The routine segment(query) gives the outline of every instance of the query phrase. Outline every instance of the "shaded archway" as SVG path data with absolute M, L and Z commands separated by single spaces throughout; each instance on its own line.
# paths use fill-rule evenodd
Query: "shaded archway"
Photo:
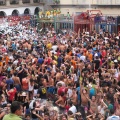
M 28 8 L 27 7 L 24 11 L 24 15 L 30 15 L 30 9 Z
M 18 16 L 19 15 L 19 11 L 17 10 L 13 10 L 12 15 L 13 16 Z
M 38 15 L 40 10 L 40 8 L 38 7 L 36 7 L 34 13 L 34 15 Z
M 0 18 L 3 17 L 7 16 L 5 15 L 7 14 L 3 11 L 0 11 Z

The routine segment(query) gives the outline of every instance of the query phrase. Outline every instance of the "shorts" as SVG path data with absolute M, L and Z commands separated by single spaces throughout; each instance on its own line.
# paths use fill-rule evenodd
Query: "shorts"
M 62 114 L 65 112 L 65 108 L 61 107 L 59 107 L 59 113 Z
M 28 109 L 30 108 L 26 109 L 26 113 L 25 111 L 26 115 L 30 114 L 30 109 Z
M 49 87 L 47 90 L 48 93 L 54 94 L 55 88 L 53 87 Z
M 20 92 L 21 90 L 21 85 L 17 84 L 19 85 L 15 85 L 15 88 L 18 89 L 16 90 Z

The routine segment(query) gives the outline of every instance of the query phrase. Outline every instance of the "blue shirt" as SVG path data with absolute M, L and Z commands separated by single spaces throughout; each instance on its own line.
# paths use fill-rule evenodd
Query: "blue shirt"
M 93 95 L 94 97 L 96 93 L 94 88 L 92 88 L 89 90 L 89 93 L 90 99 Z
M 78 94 L 78 100 L 80 100 L 80 87 L 77 87 L 76 90 Z
M 93 51 L 96 51 L 96 48 L 94 46 Z
M 9 90 L 10 89 L 10 85 L 13 84 L 14 84 L 14 82 L 12 78 L 11 78 L 7 80 L 6 81 L 7 86 L 8 85 L 7 89 Z
M 39 58 L 38 61 L 39 64 L 42 64 L 44 60 L 43 58 Z
M 101 54 L 100 52 L 97 53 L 98 55 L 99 58 Z
M 57 61 L 58 63 L 59 68 L 60 67 L 62 62 L 62 58 L 60 57 L 59 56 Z
M 80 52 L 79 54 L 78 52 L 77 57 L 79 57 L 80 59 L 81 55 Z
M 16 46 L 13 42 L 12 47 L 13 48 L 11 49 L 16 50 Z

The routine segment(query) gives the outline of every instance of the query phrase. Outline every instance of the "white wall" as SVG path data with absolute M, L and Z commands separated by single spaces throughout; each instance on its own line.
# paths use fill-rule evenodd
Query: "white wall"
M 62 14 L 67 14 L 68 10 L 70 14 L 73 14 L 75 12 L 80 12 L 84 11 L 84 12 L 89 9 L 88 6 L 90 7 L 90 6 L 94 7 L 91 9 L 95 9 L 95 7 L 96 6 L 92 6 L 92 5 L 96 5 L 97 8 L 96 8 L 97 10 L 101 10 L 102 13 L 106 15 L 120 15 L 120 0 L 60 0 L 60 2 L 61 6 L 58 7 L 61 7 Z M 101 8 L 99 5 L 107 5 L 105 6 L 101 6 Z M 117 6 L 112 6 L 113 5 L 119 5 L 119 7 Z M 69 7 L 67 7 L 65 9 L 65 5 Z M 83 5 L 88 5 L 86 6 L 81 6 Z M 64 6 L 64 7 L 62 6 L 63 4 Z M 70 6 L 70 7 L 68 6 L 69 4 Z M 110 6 L 106 6 L 108 5 L 110 5 Z M 78 6 L 73 6 L 76 5 Z M 98 7 L 97 5 L 98 4 Z
M 118 5 L 119 4 L 120 6 L 120 0 L 60 0 L 60 4 L 65 4 L 63 5 L 68 4 L 72 4 L 70 5 L 75 4 L 82 4 L 80 5 L 85 4 L 97 4 L 100 5 L 98 4 L 102 5 L 106 4 L 106 5 L 110 4 L 111 5 Z
M 24 14 L 24 10 L 27 8 L 31 9 L 30 10 L 30 13 L 33 15 L 36 7 L 38 7 L 43 10 L 44 10 L 43 6 L 27 6 L 29 7 L 24 7 L 10 8 L 0 9 L 0 11 L 4 11 L 5 12 L 7 16 L 12 14 L 13 10 L 18 10 L 19 12 L 19 14 Z

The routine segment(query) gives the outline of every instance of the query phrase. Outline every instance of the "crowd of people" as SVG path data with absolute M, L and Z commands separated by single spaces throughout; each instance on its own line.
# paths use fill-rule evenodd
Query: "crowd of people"
M 79 29 L 78 33 L 70 30 L 63 30 L 66 31 L 62 34 L 56 33 L 55 28 L 50 28 L 47 32 L 43 34 L 37 33 L 36 28 L 31 27 L 29 24 L 23 25 L 18 23 L 18 26 L 13 29 L 8 28 L 10 27 L 5 28 L 6 32 L 1 35 L 0 44 L 0 119 L 7 120 L 120 120 L 120 31 L 118 34 L 100 31 L 98 34 L 95 30 L 91 32 L 83 30 L 83 32 Z

